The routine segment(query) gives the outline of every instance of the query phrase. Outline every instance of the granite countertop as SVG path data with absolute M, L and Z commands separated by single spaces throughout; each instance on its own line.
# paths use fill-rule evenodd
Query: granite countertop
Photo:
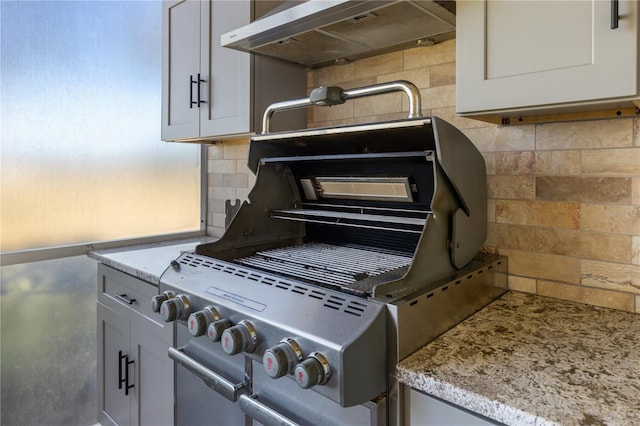
M 509 425 L 544 424 L 583 425 L 623 425 L 638 424 L 640 413 L 640 315 L 521 293 L 510 292 L 405 359 L 397 367 L 397 376 L 402 383 L 489 418 Z
M 190 252 L 195 250 L 196 245 L 202 243 L 215 241 L 217 237 L 203 236 L 203 237 L 169 241 L 117 248 L 92 251 L 88 253 L 89 257 L 116 269 L 156 285 L 159 284 L 160 277 L 172 260 L 178 257 L 180 253 L 186 251 Z

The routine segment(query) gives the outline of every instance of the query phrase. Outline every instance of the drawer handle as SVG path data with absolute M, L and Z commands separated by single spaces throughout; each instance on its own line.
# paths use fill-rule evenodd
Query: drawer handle
M 124 294 L 116 294 L 114 297 L 123 302 L 127 304 L 132 305 L 135 301 L 136 303 L 136 299 L 132 299 L 128 298 L 126 294 L 122 293 Z
M 610 27 L 613 31 L 613 29 L 617 29 L 619 26 L 619 1 L 617 0 L 611 0 L 611 23 Z

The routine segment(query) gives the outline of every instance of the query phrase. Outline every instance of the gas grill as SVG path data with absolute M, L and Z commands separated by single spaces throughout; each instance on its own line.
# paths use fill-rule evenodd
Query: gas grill
M 459 130 L 437 117 L 419 117 L 420 99 L 417 89 L 410 82 L 400 81 L 345 91 L 335 87 L 314 89 L 309 98 L 273 104 L 264 114 L 264 133 L 251 138 L 248 165 L 258 178 L 246 202 L 227 202 L 227 228 L 220 240 L 198 246 L 194 253 L 182 253 L 161 277 L 160 292 L 151 303 L 165 321 L 176 321 L 178 346 L 168 353 L 182 368 L 178 368 L 177 424 L 221 424 L 402 424 L 402 390 L 393 376 L 396 363 L 504 292 L 506 259 L 478 253 L 486 237 L 486 174 L 483 157 Z M 276 112 L 313 105 L 335 105 L 348 99 L 399 90 L 410 96 L 410 112 L 408 120 L 277 133 L 268 133 L 270 117 Z

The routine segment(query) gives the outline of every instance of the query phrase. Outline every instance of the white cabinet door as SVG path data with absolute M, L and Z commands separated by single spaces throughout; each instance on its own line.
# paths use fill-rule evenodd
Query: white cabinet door
M 200 136 L 207 136 L 239 134 L 251 131 L 251 109 L 252 101 L 250 97 L 251 81 L 251 59 L 249 54 L 222 47 L 220 43 L 220 38 L 222 34 L 250 23 L 250 1 L 206 1 L 201 3 L 201 75 L 205 82 L 201 84 L 202 98 L 206 103 L 200 105 Z
M 137 397 L 132 408 L 132 420 L 134 424 L 139 425 L 169 426 L 174 424 L 174 361 L 167 356 L 170 345 L 164 338 L 156 336 L 148 327 L 141 327 L 131 323 L 131 350 L 134 355 L 138 367 L 136 371 L 136 389 Z
M 625 0 L 619 2 L 619 27 L 611 29 L 611 2 L 599 0 L 537 1 L 465 1 L 457 1 L 457 109 L 459 113 L 485 112 L 567 104 L 597 104 L 605 101 L 630 99 L 639 96 L 638 77 L 638 2 Z
M 120 383 L 125 374 L 126 359 L 122 357 L 130 356 L 130 338 L 129 321 L 125 316 L 98 302 L 97 307 L 98 329 L 98 399 L 99 421 L 104 424 L 106 420 L 122 426 L 127 426 L 131 424 L 131 411 L 130 396 L 125 395 L 124 387 L 126 383 Z M 130 367 L 129 376 L 131 381 L 133 372 Z
M 200 112 L 197 104 L 198 76 L 200 72 L 200 0 L 188 0 L 177 2 L 163 2 L 163 44 L 162 103 L 162 140 L 168 140 L 195 137 L 199 136 L 199 116 Z

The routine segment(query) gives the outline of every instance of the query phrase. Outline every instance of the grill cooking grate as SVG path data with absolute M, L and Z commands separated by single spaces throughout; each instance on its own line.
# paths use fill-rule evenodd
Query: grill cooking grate
M 347 287 L 361 280 L 388 272 L 398 268 L 409 266 L 412 260 L 412 256 L 406 256 L 368 249 L 332 245 L 321 243 L 309 243 L 301 246 L 288 247 L 258 252 L 252 256 L 236 259 L 235 262 L 274 273 L 341 287 Z

